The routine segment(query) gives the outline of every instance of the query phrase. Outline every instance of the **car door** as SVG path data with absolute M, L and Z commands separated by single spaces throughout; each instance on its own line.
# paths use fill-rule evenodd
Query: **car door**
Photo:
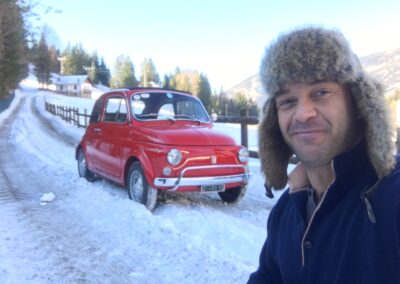
M 127 109 L 127 101 L 125 95 L 121 93 L 112 93 L 106 97 L 104 111 L 101 123 L 95 131 L 97 132 L 97 143 L 95 143 L 95 162 L 97 169 L 107 176 L 117 179 L 122 176 L 122 165 L 123 163 L 122 158 L 124 142 L 128 134 L 129 128 Z
M 99 131 L 101 128 L 101 119 L 103 111 L 104 105 L 105 96 L 101 96 L 95 103 L 90 117 L 89 124 L 86 130 L 85 137 L 85 141 L 86 157 L 89 168 L 94 169 L 98 168 L 97 162 L 97 158 L 96 158 L 98 154 L 96 149 L 97 149 L 96 145 L 99 143 Z

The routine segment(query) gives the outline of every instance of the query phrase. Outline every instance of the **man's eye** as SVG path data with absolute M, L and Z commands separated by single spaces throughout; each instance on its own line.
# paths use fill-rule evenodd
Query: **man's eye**
M 281 99 L 283 100 L 279 100 L 277 104 L 277 107 L 283 109 L 287 109 L 289 108 L 295 104 L 295 100 L 293 99 Z
M 324 96 L 330 93 L 328 90 L 320 90 L 314 93 L 315 98 L 316 97 L 319 97 Z

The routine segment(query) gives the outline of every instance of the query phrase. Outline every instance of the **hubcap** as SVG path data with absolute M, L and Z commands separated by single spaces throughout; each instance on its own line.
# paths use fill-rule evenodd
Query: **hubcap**
M 139 202 L 141 202 L 143 198 L 144 185 L 143 178 L 140 172 L 136 171 L 134 171 L 131 176 L 130 181 L 130 189 L 131 195 L 133 199 Z
M 84 154 L 81 152 L 80 151 L 79 158 L 79 171 L 80 175 L 84 177 L 86 172 L 86 162 Z

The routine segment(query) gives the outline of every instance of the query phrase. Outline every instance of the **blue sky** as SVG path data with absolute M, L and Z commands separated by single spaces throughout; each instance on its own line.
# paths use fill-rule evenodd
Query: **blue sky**
M 264 49 L 278 34 L 299 26 L 314 24 L 341 30 L 351 44 L 354 51 L 360 56 L 376 52 L 400 47 L 400 0 L 363 1 L 359 0 L 314 1 L 224 0 L 167 0 L 140 1 L 118 0 L 107 1 L 83 0 L 40 0 L 41 4 L 51 6 L 55 9 L 61 9 L 61 13 L 42 14 L 42 23 L 46 23 L 56 31 L 63 45 L 81 42 L 88 52 L 97 50 L 98 54 L 104 57 L 108 66 L 112 69 L 116 57 L 120 54 L 129 55 L 135 65 L 137 77 L 140 73 L 140 66 L 145 58 L 151 57 L 160 76 L 174 71 L 177 66 L 183 69 L 194 69 L 207 75 L 214 90 L 222 87 L 226 90 L 257 73 Z

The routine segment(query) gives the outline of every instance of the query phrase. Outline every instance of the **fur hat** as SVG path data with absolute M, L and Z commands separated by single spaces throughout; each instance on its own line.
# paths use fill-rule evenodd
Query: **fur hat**
M 395 163 L 393 155 L 394 151 L 393 132 L 381 85 L 367 75 L 364 71 L 357 57 L 351 50 L 348 43 L 340 32 L 316 27 L 307 27 L 282 35 L 267 48 L 260 69 L 260 79 L 268 97 L 263 110 L 263 116 L 259 130 L 259 150 L 262 168 L 267 180 L 267 186 L 277 189 L 283 189 L 287 182 L 287 169 L 289 160 L 293 153 L 284 140 L 278 124 L 277 113 L 274 98 L 284 85 L 292 82 L 313 83 L 319 81 L 331 81 L 348 86 L 355 102 L 358 114 L 363 123 L 363 138 L 367 147 L 367 153 L 378 177 L 382 177 L 388 174 L 393 170 Z

